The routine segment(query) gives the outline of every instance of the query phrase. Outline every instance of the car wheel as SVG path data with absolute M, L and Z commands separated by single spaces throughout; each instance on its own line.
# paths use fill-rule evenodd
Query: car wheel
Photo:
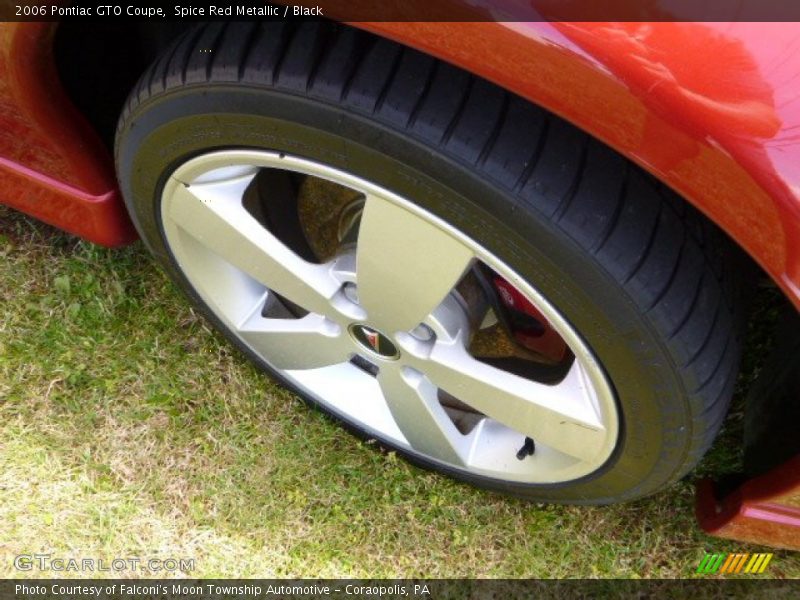
M 211 24 L 189 32 L 151 67 L 129 99 L 117 133 L 117 166 L 122 193 L 143 240 L 208 319 L 269 374 L 364 437 L 374 438 L 420 465 L 477 485 L 537 500 L 589 503 L 620 501 L 651 493 L 685 474 L 708 448 L 727 410 L 739 354 L 729 269 L 714 230 L 682 201 L 623 158 L 565 122 L 474 76 L 414 51 L 341 25 L 310 23 Z

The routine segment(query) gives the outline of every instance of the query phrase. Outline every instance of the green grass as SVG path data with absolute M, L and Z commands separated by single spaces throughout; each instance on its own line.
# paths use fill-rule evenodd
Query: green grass
M 530 504 L 473 489 L 413 467 L 354 438 L 259 373 L 199 318 L 139 244 L 118 251 L 98 248 L 0 207 L 0 577 L 52 574 L 14 571 L 13 556 L 44 551 L 60 557 L 170 557 L 195 559 L 194 577 L 412 577 L 690 577 L 704 552 L 757 551 L 757 546 L 715 539 L 701 533 L 693 520 L 693 483 L 688 479 L 651 498 L 620 506 L 589 508 Z M 694 475 L 735 469 L 739 459 L 740 409 L 736 409 L 719 441 Z M 776 577 L 800 577 L 800 555 L 777 551 L 767 574 Z

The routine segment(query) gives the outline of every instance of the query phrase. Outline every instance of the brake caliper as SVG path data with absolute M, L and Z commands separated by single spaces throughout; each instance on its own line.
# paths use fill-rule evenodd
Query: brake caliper
M 514 338 L 520 345 L 545 357 L 555 363 L 560 363 L 566 359 L 569 353 L 569 348 L 560 335 L 549 323 L 545 317 L 527 298 L 505 279 L 495 274 L 493 283 L 501 303 L 506 310 L 508 323 Z

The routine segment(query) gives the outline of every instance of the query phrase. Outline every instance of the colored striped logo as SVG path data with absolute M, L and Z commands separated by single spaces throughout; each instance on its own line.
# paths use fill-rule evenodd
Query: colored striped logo
M 710 554 L 706 553 L 699 565 L 696 572 L 704 574 L 722 574 L 745 573 L 755 574 L 764 572 L 767 566 L 773 557 L 773 553 L 757 553 L 753 554 L 745 553 L 728 553 Z

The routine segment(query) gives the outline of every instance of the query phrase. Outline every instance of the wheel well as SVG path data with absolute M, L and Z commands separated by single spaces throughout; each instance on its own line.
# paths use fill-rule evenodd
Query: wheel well
M 118 119 L 128 95 L 141 75 L 153 60 L 183 31 L 190 26 L 184 23 L 171 21 L 97 25 L 86 21 L 75 20 L 62 22 L 57 28 L 53 45 L 54 61 L 66 93 L 108 146 L 113 147 L 114 135 Z

